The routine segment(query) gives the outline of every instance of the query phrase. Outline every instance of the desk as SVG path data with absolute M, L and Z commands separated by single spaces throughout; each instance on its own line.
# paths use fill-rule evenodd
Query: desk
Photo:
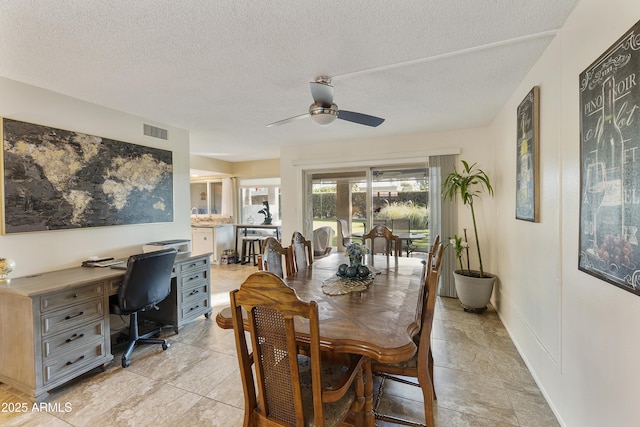
M 340 264 L 345 263 L 345 258 L 343 254 L 334 253 L 315 262 L 309 267 L 287 277 L 284 281 L 294 289 L 300 298 L 307 301 L 316 300 L 319 307 L 321 345 L 324 350 L 362 354 L 382 363 L 393 363 L 403 361 L 412 357 L 416 351 L 416 345 L 411 338 L 418 333 L 421 311 L 420 296 L 424 283 L 420 280 L 423 263 L 418 258 L 403 258 L 387 263 L 387 258 L 383 256 L 376 257 L 375 267 L 383 272 L 377 275 L 366 291 L 337 296 L 330 296 L 323 293 L 321 288 L 323 280 L 333 276 Z M 226 308 L 217 315 L 216 321 L 219 326 L 226 329 L 233 328 L 230 309 Z M 308 340 L 303 323 L 295 325 L 303 333 L 298 339 L 303 343 Z M 366 392 L 367 396 L 367 407 L 371 408 L 372 385 L 368 383 Z M 369 422 L 373 423 L 373 416 Z
M 272 224 L 267 225 L 263 224 L 234 224 L 235 230 L 235 249 L 236 263 L 240 263 L 240 257 L 238 251 L 239 231 L 244 230 L 244 236 L 247 236 L 247 232 L 249 229 L 264 230 L 275 230 L 275 236 L 278 241 L 280 241 L 280 225 Z
M 18 278 L 0 284 L 0 380 L 40 402 L 47 397 L 48 391 L 61 385 L 76 377 L 97 367 L 104 367 L 112 360 L 110 336 L 109 296 L 117 293 L 125 271 L 107 268 L 91 268 L 76 267 Z M 203 314 L 210 315 L 210 286 L 209 253 L 200 255 L 180 254 L 176 259 L 171 295 L 163 302 L 165 307 L 152 314 L 161 317 L 165 324 L 173 324 L 175 331 L 181 325 Z
M 400 233 L 393 233 L 400 241 L 400 247 L 398 248 L 398 252 L 401 257 L 402 253 L 402 248 L 404 245 L 403 241 L 406 241 L 407 248 L 411 243 L 411 241 L 425 239 L 427 235 L 420 233 L 410 233 L 402 232 Z M 356 232 L 357 233 L 352 233 L 352 237 L 354 237 L 362 239 L 364 233 Z M 408 250 L 407 255 L 408 257 Z

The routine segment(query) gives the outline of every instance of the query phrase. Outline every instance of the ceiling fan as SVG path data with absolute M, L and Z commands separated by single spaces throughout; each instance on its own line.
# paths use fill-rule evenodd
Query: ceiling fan
M 331 83 L 331 78 L 325 76 L 317 77 L 316 82 L 310 82 L 311 91 L 314 102 L 309 108 L 309 112 L 301 115 L 292 117 L 265 125 L 269 127 L 280 125 L 288 123 L 292 121 L 309 117 L 316 123 L 320 125 L 327 125 L 333 122 L 336 118 L 372 127 L 376 127 L 383 123 L 385 119 L 365 114 L 343 110 L 339 110 L 337 105 L 333 101 L 333 95 L 334 89 Z

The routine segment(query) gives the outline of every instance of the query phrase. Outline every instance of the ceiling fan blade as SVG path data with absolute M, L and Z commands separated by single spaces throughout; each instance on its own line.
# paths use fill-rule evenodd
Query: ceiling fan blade
M 328 106 L 333 103 L 333 99 L 334 89 L 332 85 L 326 82 L 320 81 L 310 82 L 310 86 L 312 95 L 314 102 L 322 104 L 324 106 Z
M 292 117 L 275 122 L 266 125 L 266 127 L 270 127 L 277 126 L 291 122 L 301 119 L 307 118 L 311 115 L 308 113 L 306 113 L 301 115 Z
M 343 120 L 373 127 L 377 127 L 385 121 L 385 119 L 365 114 L 349 111 L 343 110 L 339 110 L 337 118 Z

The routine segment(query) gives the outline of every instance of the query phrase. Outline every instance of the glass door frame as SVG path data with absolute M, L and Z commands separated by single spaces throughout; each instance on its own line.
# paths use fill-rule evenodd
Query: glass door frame
M 366 184 L 365 231 L 369 228 L 373 217 L 373 171 L 383 169 L 409 169 L 424 168 L 427 176 L 429 176 L 428 171 L 429 166 L 427 161 L 412 162 L 406 161 L 396 163 L 392 162 L 386 163 L 361 165 L 357 166 L 341 167 L 311 168 L 302 170 L 303 194 L 303 208 L 302 217 L 305 230 L 304 231 L 305 235 L 312 235 L 313 231 L 313 187 L 314 175 L 335 174 L 360 172 L 364 174 L 364 179 Z M 350 212 L 350 219 L 353 224 L 353 217 Z

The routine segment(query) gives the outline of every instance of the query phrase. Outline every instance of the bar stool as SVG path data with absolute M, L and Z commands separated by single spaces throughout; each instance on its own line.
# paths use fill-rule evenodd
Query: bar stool
M 253 258 L 253 262 L 257 267 L 257 255 L 261 254 L 262 250 L 262 244 L 264 240 L 263 236 L 254 235 L 242 236 L 242 245 L 241 260 L 241 264 L 245 264 L 251 261 L 251 258 Z M 256 252 L 255 244 L 258 243 L 258 251 Z

